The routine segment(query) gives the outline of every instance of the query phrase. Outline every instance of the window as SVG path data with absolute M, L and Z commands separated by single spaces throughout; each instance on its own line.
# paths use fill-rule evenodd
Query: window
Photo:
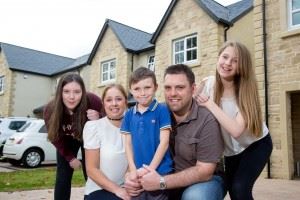
M 0 94 L 3 93 L 4 93 L 4 76 L 0 76 Z
M 44 125 L 40 128 L 39 133 L 47 133 L 47 129 L 45 125 Z
M 153 56 L 149 56 L 148 60 L 148 64 L 147 65 L 150 70 L 154 71 L 155 69 L 155 56 L 151 55 Z
M 288 10 L 289 16 L 289 28 L 292 29 L 296 28 L 300 28 L 300 0 L 289 0 Z
M 9 126 L 9 129 L 14 130 L 16 130 L 22 127 L 26 122 L 27 121 L 12 121 Z
M 176 64 L 192 62 L 197 60 L 197 37 L 196 35 L 192 35 L 174 41 L 173 44 L 173 63 Z
M 109 60 L 111 61 L 106 61 L 101 64 L 101 80 L 102 84 L 104 82 L 113 81 L 115 80 L 116 72 L 116 64 L 115 60 Z

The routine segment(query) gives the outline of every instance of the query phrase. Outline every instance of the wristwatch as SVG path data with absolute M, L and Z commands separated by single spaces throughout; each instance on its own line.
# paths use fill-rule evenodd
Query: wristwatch
M 167 187 L 165 180 L 163 176 L 161 176 L 160 179 L 160 190 L 165 190 Z

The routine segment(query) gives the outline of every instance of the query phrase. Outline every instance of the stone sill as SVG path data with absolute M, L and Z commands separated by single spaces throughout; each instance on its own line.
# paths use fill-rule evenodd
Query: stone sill
M 284 38 L 282 39 L 290 37 L 297 35 L 300 35 L 300 28 L 296 29 L 287 31 L 283 31 L 281 34 L 281 38 Z

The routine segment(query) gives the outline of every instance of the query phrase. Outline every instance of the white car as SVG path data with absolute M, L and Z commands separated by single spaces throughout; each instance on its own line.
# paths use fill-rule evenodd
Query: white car
M 4 145 L 6 140 L 20 128 L 28 121 L 36 119 L 37 118 L 19 117 L 9 117 L 5 118 L 0 118 L 0 156 L 2 155 L 3 145 Z
M 26 167 L 33 168 L 37 167 L 44 161 L 48 161 L 56 163 L 56 149 L 53 145 L 47 138 L 47 132 L 44 120 L 31 120 L 25 124 L 22 128 L 18 130 L 18 132 L 9 137 L 6 142 L 3 149 L 3 157 L 7 159 L 10 163 L 14 165 L 18 165 L 22 164 Z

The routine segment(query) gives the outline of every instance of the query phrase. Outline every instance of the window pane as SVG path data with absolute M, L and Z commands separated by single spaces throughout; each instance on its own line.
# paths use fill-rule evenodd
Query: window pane
M 111 62 L 110 64 L 110 68 L 111 70 L 115 69 L 115 62 Z
M 181 43 L 177 42 L 175 44 L 175 52 L 178 52 L 180 48 L 180 44 Z
M 115 71 L 111 71 L 110 76 L 110 80 L 115 79 Z
M 177 41 L 175 44 L 175 52 L 181 51 L 184 50 L 184 42 L 182 39 L 181 41 Z
M 108 73 L 103 73 L 102 75 L 102 79 L 103 81 L 107 81 L 108 79 Z
M 103 73 L 108 71 L 108 63 L 105 63 L 102 65 L 103 67 L 102 69 Z
M 194 49 L 194 50 L 187 51 L 187 61 L 196 60 L 197 58 L 197 50 Z
M 292 0 L 292 10 L 299 9 L 300 9 L 300 0 Z
M 292 25 L 299 25 L 300 23 L 300 12 L 297 12 L 293 14 L 292 19 Z
M 191 38 L 188 38 L 187 41 L 187 46 L 188 50 L 190 48 L 192 48 L 197 46 L 197 38 L 195 37 Z
M 175 57 L 175 64 L 179 64 L 184 62 L 184 54 L 182 53 L 178 53 L 180 54 L 176 54 Z

